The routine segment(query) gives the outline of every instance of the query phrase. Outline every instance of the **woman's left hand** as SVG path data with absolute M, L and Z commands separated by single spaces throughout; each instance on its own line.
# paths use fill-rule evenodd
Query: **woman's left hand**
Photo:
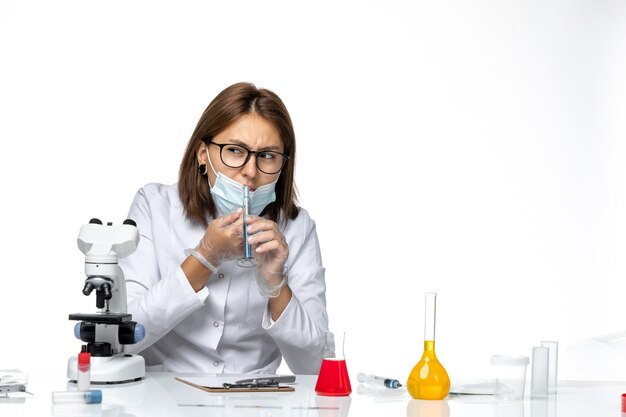
M 270 287 L 274 287 L 280 285 L 283 279 L 284 267 L 287 261 L 289 252 L 288 245 L 284 236 L 280 231 L 277 224 L 273 221 L 256 216 L 249 215 L 243 220 L 247 223 L 248 241 L 251 245 L 253 251 L 253 255 L 257 263 L 257 270 L 265 279 Z

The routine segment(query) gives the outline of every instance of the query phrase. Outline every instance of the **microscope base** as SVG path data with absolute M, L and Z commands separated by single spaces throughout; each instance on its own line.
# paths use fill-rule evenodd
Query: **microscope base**
M 92 384 L 113 384 L 131 382 L 145 378 L 145 359 L 141 356 L 121 353 L 110 357 L 91 357 L 90 379 Z M 77 356 L 73 356 L 68 359 L 67 376 L 69 380 L 77 381 Z

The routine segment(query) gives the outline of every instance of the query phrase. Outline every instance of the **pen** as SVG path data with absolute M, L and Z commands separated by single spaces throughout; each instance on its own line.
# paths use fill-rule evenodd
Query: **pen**
M 388 378 L 377 376 L 370 374 L 359 373 L 357 376 L 357 380 L 362 383 L 366 383 L 391 389 L 394 389 L 402 387 L 401 383 L 396 379 Z
M 234 383 L 238 384 L 249 384 L 260 385 L 267 384 L 290 383 L 294 383 L 296 379 L 295 375 L 288 375 L 284 376 L 261 377 L 245 379 L 239 380 Z

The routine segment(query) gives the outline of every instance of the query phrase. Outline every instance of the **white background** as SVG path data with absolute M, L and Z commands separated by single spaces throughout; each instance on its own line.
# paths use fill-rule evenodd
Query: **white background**
M 298 141 L 297 180 L 302 204 L 317 222 L 327 274 L 327 298 L 332 330 L 347 332 L 346 351 L 350 372 L 373 372 L 405 380 L 422 353 L 423 291 L 438 291 L 437 353 L 453 379 L 488 376 L 491 353 L 528 354 L 542 340 L 559 340 L 562 376 L 575 375 L 577 368 L 567 361 L 567 346 L 580 339 L 626 330 L 624 297 L 626 265 L 626 1 L 614 0 L 487 0 L 318 2 L 236 1 L 94 1 L 0 0 L 0 175 L 2 187 L 0 242 L 1 279 L 0 298 L 0 368 L 64 373 L 66 360 L 80 349 L 67 314 L 95 311 L 95 299 L 82 296 L 84 258 L 75 245 L 78 229 L 92 217 L 121 223 L 138 188 L 149 182 L 175 183 L 182 152 L 204 108 L 219 91 L 237 81 L 249 81 L 279 93 L 292 114 Z

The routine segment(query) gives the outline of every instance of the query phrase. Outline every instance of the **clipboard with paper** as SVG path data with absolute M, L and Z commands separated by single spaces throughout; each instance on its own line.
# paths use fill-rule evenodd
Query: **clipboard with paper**
M 175 377 L 175 380 L 207 392 L 214 393 L 242 393 L 265 392 L 291 392 L 295 391 L 295 387 L 282 385 L 281 384 L 295 383 L 295 376 L 260 376 L 243 379 L 240 377 L 235 378 L 223 377 L 186 377 L 188 378 Z

